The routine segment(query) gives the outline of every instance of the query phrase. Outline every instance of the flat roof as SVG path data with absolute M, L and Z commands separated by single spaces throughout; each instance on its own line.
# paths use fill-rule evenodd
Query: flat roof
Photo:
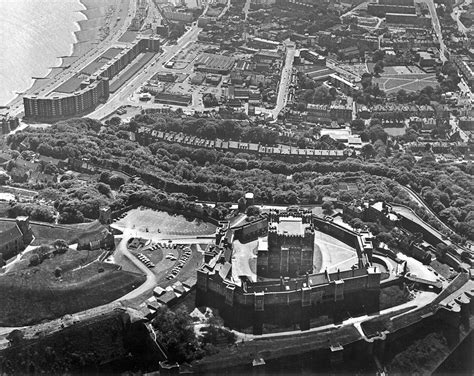
M 304 236 L 305 230 L 310 225 L 304 224 L 301 217 L 294 217 L 290 216 L 288 217 L 279 217 L 279 223 L 273 223 L 276 225 L 278 234 L 293 235 Z
M 100 56 L 84 68 L 80 72 L 88 75 L 92 75 L 95 74 L 98 70 L 108 62 L 111 60 L 120 53 L 124 49 L 120 48 L 112 47 L 107 50 Z
M 55 89 L 54 88 L 54 92 L 61 93 L 72 93 L 78 90 L 80 87 L 81 82 L 88 78 L 84 75 L 79 73 L 73 76 L 59 86 Z
M 207 53 L 202 53 L 193 65 L 199 65 L 207 67 L 205 68 L 224 70 L 230 70 L 234 64 L 235 59 L 227 56 Z

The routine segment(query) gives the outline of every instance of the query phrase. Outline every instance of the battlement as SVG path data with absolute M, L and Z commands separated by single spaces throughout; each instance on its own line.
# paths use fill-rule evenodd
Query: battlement
M 295 209 L 290 208 L 286 211 L 281 211 L 274 209 L 270 211 L 269 216 L 269 222 L 280 223 L 281 219 L 290 217 L 297 218 L 301 218 L 303 223 L 312 223 L 312 214 L 310 210 Z
M 196 298 L 200 303 L 218 308 L 229 326 L 237 327 L 252 324 L 257 332 L 262 322 L 277 323 L 285 323 L 288 317 L 299 322 L 301 328 L 308 328 L 310 317 L 322 316 L 324 309 L 333 310 L 336 305 L 365 309 L 370 305 L 377 310 L 381 276 L 381 270 L 371 265 L 370 260 L 371 239 L 369 234 L 356 232 L 325 219 L 299 212 L 289 212 L 279 213 L 275 211 L 267 218 L 255 223 L 252 227 L 267 225 L 268 231 L 268 240 L 264 246 L 257 245 L 257 276 L 267 278 L 259 281 L 245 275 L 233 276 L 232 271 L 232 242 L 222 245 L 209 246 L 205 254 L 205 264 L 198 270 Z M 358 258 L 351 268 L 329 272 L 313 272 L 314 239 L 316 230 L 330 235 L 356 249 Z M 230 229 L 223 226 L 222 230 L 227 236 L 235 230 L 242 231 L 242 227 Z

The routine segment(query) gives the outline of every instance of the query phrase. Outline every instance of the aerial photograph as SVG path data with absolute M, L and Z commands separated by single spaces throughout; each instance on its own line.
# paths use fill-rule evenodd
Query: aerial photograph
M 474 2 L 470 0 L 0 0 L 0 375 L 94 375 L 151 376 L 189 374 L 218 376 L 401 375 L 474 375 L 474 94 Z

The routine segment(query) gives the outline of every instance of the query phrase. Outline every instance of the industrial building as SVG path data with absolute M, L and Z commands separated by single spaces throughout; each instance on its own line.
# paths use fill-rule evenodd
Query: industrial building
M 389 13 L 388 13 L 386 15 L 386 24 L 393 24 L 410 25 L 416 27 L 423 28 L 431 26 L 431 18 L 425 17 L 419 17 L 418 15 L 414 14 Z
M 235 59 L 227 56 L 207 53 L 203 53 L 195 60 L 194 67 L 195 71 L 199 71 L 209 73 L 219 74 L 224 75 L 229 74 L 235 63 Z
M 278 48 L 280 44 L 280 42 L 275 41 L 261 38 L 257 37 L 255 37 L 248 40 L 247 45 L 248 47 L 258 49 L 268 49 L 272 50 Z
M 413 6 L 386 5 L 375 4 L 368 4 L 367 9 L 369 14 L 374 16 L 381 17 L 385 17 L 387 13 L 410 14 L 416 15 L 416 8 Z
M 314 63 L 318 65 L 325 66 L 326 64 L 326 58 L 323 56 L 313 51 L 306 49 L 301 49 L 299 52 L 299 56 L 305 60 Z
M 155 94 L 155 102 L 158 103 L 172 105 L 183 106 L 187 106 L 191 104 L 192 102 L 192 96 L 188 95 L 180 95 L 172 94 L 161 92 Z

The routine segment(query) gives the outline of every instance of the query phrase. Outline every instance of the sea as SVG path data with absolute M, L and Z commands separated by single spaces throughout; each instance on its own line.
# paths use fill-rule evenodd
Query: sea
M 22 93 L 33 85 L 34 78 L 47 76 L 52 67 L 61 66 L 61 56 L 68 56 L 72 54 L 73 46 L 76 40 L 74 32 L 80 30 L 77 22 L 86 18 L 80 11 L 86 9 L 79 0 L 0 0 L 0 106 L 3 106 L 15 98 L 17 93 Z

